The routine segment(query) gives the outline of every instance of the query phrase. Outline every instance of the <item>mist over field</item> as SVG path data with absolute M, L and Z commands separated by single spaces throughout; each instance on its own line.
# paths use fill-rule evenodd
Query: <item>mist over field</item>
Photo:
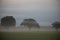
M 7 28 L 3 27 L 0 27 L 0 32 L 35 32 L 46 31 L 56 31 L 56 29 L 51 27 L 40 27 L 39 29 L 37 28 L 33 28 L 29 29 L 28 27 L 24 27 L 18 26 L 20 27 L 11 27 Z M 57 30 L 60 31 L 60 29 Z
M 59 12 L 60 8 L 59 10 L 60 6 L 59 3 L 60 5 L 59 0 L 2 0 L 0 6 L 1 4 L 0 10 L 1 8 L 0 13 L 0 21 L 1 19 L 2 18 L 6 16 L 13 16 L 16 20 L 16 27 L 13 27 L 5 29 L 4 27 L 1 27 L 0 30 L 8 30 L 6 29 L 11 30 L 26 30 L 24 29 L 28 30 L 28 28 L 22 28 L 20 24 L 22 23 L 24 19 L 28 19 L 31 18 L 35 20 L 36 20 L 36 22 L 40 25 L 40 29 L 36 29 L 37 30 L 42 31 L 40 30 L 45 31 L 49 31 L 47 30 L 51 31 L 55 31 L 54 27 L 53 29 L 52 27 L 52 23 L 55 22 L 60 22 L 60 10 Z M 34 29 L 35 30 L 35 28 L 30 29 L 33 30 Z M 0 22 L 1 24 L 1 20 Z
M 0 40 L 60 40 L 60 0 L 0 0 Z

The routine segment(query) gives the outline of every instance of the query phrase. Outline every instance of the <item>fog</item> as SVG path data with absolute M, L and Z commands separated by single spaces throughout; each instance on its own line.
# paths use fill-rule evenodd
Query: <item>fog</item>
M 22 21 L 23 20 L 27 18 L 32 18 L 36 20 L 41 26 L 51 26 L 51 22 L 52 23 L 56 21 L 60 22 L 60 18 L 58 17 L 60 17 L 60 13 L 59 9 L 60 7 L 57 5 L 59 5 L 59 1 L 57 0 L 2 0 L 1 3 L 1 5 L 0 10 L 1 8 L 0 13 L 0 17 L 9 16 L 14 16 L 16 20 L 17 26 L 20 26 L 20 24 Z
M 18 26 L 20 27 L 10 27 L 6 28 L 4 27 L 0 27 L 0 32 L 35 32 L 46 31 L 56 31 L 56 29 L 51 27 L 46 27 L 34 28 L 28 29 L 30 28 L 24 27 Z M 60 31 L 60 29 L 57 30 Z

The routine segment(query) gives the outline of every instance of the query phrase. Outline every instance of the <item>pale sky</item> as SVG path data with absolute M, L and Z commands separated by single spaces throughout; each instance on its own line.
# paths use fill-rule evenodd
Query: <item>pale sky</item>
M 60 15 L 58 11 L 59 7 L 58 6 L 58 1 L 56 0 L 2 0 L 1 4 L 2 6 L 0 9 L 2 9 L 1 13 L 0 14 L 1 17 L 6 16 L 14 16 L 16 18 L 17 24 L 19 24 L 24 20 L 22 19 L 28 18 L 32 18 L 36 20 L 40 25 L 42 25 L 46 26 L 51 25 L 51 23 L 56 21 L 60 21 L 60 20 L 59 16 L 60 18 L 59 14 Z

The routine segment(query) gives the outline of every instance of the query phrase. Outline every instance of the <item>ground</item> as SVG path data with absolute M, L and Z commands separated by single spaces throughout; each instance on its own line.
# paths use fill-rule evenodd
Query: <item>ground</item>
M 60 40 L 60 32 L 54 31 L 40 31 L 38 32 L 0 32 L 0 39 L 3 40 Z

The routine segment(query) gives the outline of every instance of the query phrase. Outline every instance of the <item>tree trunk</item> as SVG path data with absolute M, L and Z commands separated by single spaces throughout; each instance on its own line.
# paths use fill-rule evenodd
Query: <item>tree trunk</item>
M 56 30 L 57 31 L 58 31 L 57 27 Z

